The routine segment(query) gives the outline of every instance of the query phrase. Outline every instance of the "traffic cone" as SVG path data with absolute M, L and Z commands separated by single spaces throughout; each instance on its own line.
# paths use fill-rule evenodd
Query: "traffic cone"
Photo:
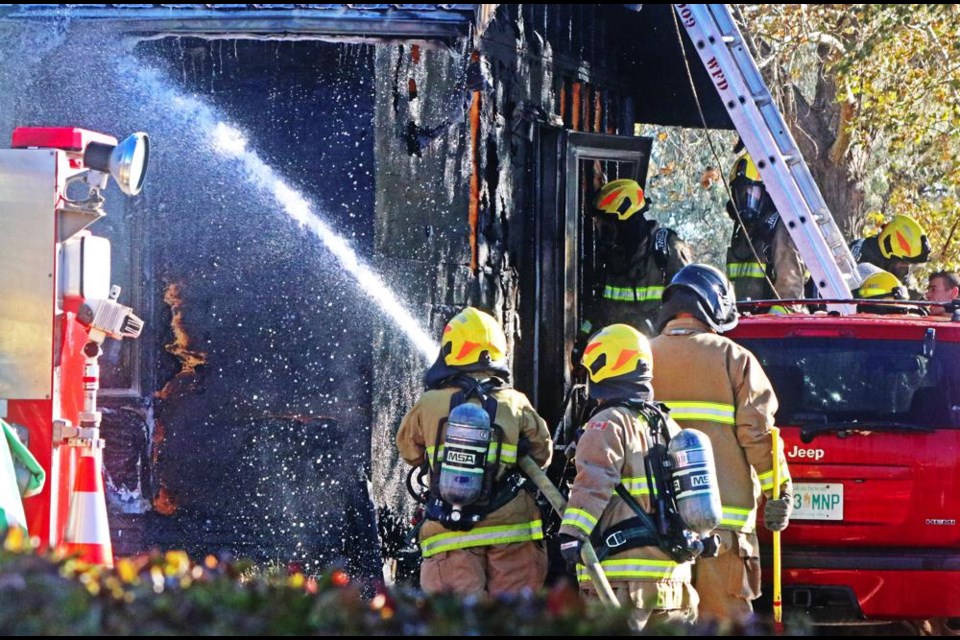
M 74 489 L 71 499 L 70 508 L 62 546 L 66 554 L 79 555 L 80 559 L 91 564 L 113 567 L 113 555 L 109 529 L 103 483 L 100 471 L 99 457 L 93 454 L 86 453 L 79 456 Z

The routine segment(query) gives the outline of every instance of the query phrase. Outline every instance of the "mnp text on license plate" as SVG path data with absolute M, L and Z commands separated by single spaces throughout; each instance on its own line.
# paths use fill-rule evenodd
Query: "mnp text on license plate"
M 843 519 L 843 485 L 839 483 L 793 483 L 794 495 L 794 509 L 791 519 L 824 520 L 833 520 L 838 521 Z

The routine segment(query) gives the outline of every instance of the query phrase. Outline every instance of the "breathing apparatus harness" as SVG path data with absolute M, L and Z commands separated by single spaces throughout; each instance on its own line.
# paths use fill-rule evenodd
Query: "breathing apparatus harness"
M 648 514 L 621 482 L 615 488 L 617 494 L 634 513 L 635 517 L 629 518 L 601 532 L 596 528 L 590 538 L 601 561 L 610 554 L 645 546 L 656 546 L 678 563 L 688 562 L 698 557 L 713 557 L 717 555 L 719 541 L 715 535 L 702 536 L 692 530 L 684 520 L 678 502 L 678 495 L 683 489 L 686 480 L 673 474 L 677 466 L 668 448 L 671 439 L 665 416 L 668 410 L 664 404 L 635 400 L 622 400 L 602 405 L 597 411 L 619 406 L 638 414 L 650 427 L 651 445 L 644 460 L 647 484 L 654 513 Z
M 448 529 L 459 531 L 469 531 L 490 513 L 499 509 L 514 499 L 525 484 L 526 478 L 514 468 L 498 480 L 504 437 L 503 428 L 495 422 L 498 403 L 492 392 L 507 387 L 505 380 L 494 377 L 478 379 L 460 372 L 446 380 L 444 386 L 456 386 L 460 389 L 451 396 L 449 416 L 440 419 L 436 432 L 433 461 L 428 458 L 420 467 L 413 468 L 407 478 L 407 488 L 411 495 L 424 506 L 423 518 L 416 523 L 410 539 L 414 536 L 426 519 L 438 522 Z M 521 438 L 518 455 L 522 455 L 525 441 Z M 468 402 L 472 397 L 480 401 L 480 407 Z

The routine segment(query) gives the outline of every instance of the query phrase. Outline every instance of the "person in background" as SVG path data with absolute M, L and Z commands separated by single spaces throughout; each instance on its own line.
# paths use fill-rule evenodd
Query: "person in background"
M 576 364 L 582 352 L 582 346 L 588 337 L 602 327 L 619 323 L 628 324 L 648 336 L 654 335 L 653 323 L 661 303 L 661 296 L 665 286 L 677 271 L 692 260 L 692 251 L 672 229 L 658 226 L 656 220 L 647 220 L 644 215 L 650 206 L 642 187 L 633 179 L 618 179 L 606 183 L 600 190 L 594 200 L 599 238 L 598 251 L 602 265 L 599 274 L 602 287 L 596 287 L 593 299 L 588 301 L 572 363 Z
M 735 224 L 727 254 L 727 274 L 732 284 L 737 300 L 799 299 L 804 297 L 805 267 L 798 251 L 760 176 L 759 170 L 748 153 L 744 152 L 734 162 L 729 181 L 732 200 L 727 202 L 727 212 Z M 769 310 L 775 313 L 800 312 L 804 309 L 801 305 L 773 305 Z
M 931 274 L 928 279 L 928 284 L 925 296 L 928 301 L 948 303 L 960 297 L 960 276 L 956 272 L 946 271 L 938 271 Z M 941 306 L 934 306 L 930 308 L 930 315 L 947 315 L 946 309 Z
M 422 558 L 420 583 L 426 593 L 497 594 L 540 589 L 545 581 L 547 566 L 540 511 L 532 495 L 523 489 L 517 468 L 517 456 L 527 454 L 542 467 L 548 465 L 552 454 L 552 441 L 545 424 L 525 395 L 511 388 L 505 335 L 497 320 L 484 312 L 469 306 L 449 321 L 444 329 L 440 354 L 425 376 L 426 391 L 403 419 L 396 440 L 400 455 L 409 466 L 429 466 L 430 488 L 424 522 L 419 534 Z M 471 459 L 471 449 L 460 446 L 460 459 L 444 458 L 444 447 L 452 448 L 449 440 L 451 413 L 465 403 L 472 403 L 481 416 L 487 412 L 492 430 L 483 456 Z M 466 471 L 483 477 L 482 494 L 466 506 L 448 502 L 440 478 L 448 466 L 457 470 L 467 457 L 478 465 Z
M 903 215 L 895 215 L 882 227 L 879 234 L 854 241 L 850 246 L 851 253 L 858 264 L 867 263 L 892 274 L 902 283 L 908 283 L 910 279 L 910 272 L 913 265 L 925 263 L 929 260 L 930 250 L 929 242 L 924 230 L 914 218 Z M 919 292 L 911 292 L 911 299 L 921 299 Z
M 853 298 L 861 300 L 876 300 L 878 303 L 860 302 L 857 306 L 858 312 L 879 314 L 883 315 L 892 314 L 906 314 L 927 315 L 929 311 L 920 306 L 908 304 L 896 304 L 888 301 L 910 301 L 911 297 L 907 287 L 892 273 L 882 270 L 868 263 L 862 263 L 857 268 L 862 277 L 861 285 L 853 291 Z

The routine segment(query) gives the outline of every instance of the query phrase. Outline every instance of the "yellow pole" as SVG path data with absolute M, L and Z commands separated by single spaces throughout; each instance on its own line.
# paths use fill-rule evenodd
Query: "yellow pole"
M 581 558 L 602 602 L 607 605 L 615 608 L 621 606 L 611 586 L 604 573 L 592 544 L 588 540 L 583 542 L 581 549 Z M 525 454 L 518 461 L 518 467 L 534 482 L 550 503 L 556 512 L 562 516 L 566 506 L 566 501 L 535 461 Z
M 773 531 L 772 535 L 773 553 L 773 604 L 774 628 L 777 633 L 783 632 L 782 613 L 781 555 L 781 537 L 779 531 Z M 772 426 L 772 454 L 773 458 L 772 467 L 773 482 L 772 497 L 776 501 L 780 496 L 781 477 L 780 464 L 780 437 L 779 428 Z

